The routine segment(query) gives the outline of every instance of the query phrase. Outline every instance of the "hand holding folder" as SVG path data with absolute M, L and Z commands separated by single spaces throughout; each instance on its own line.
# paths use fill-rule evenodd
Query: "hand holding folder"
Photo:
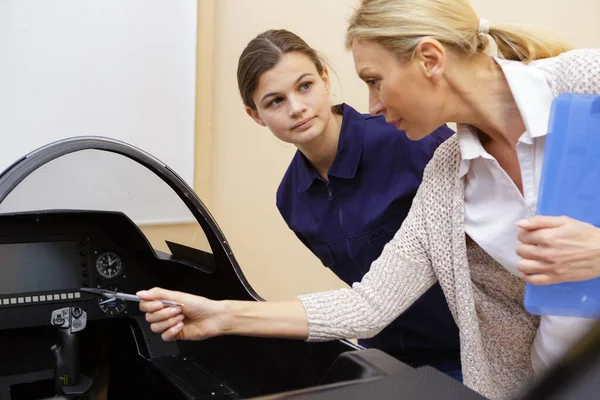
M 561 276 L 575 279 L 580 278 L 595 278 L 576 282 L 568 282 L 546 285 L 527 284 L 524 303 L 527 310 L 532 314 L 600 318 L 600 273 L 592 268 L 594 253 L 600 232 L 600 95 L 582 94 L 561 94 L 554 101 L 550 117 L 549 132 L 546 138 L 544 157 L 537 212 L 541 216 L 568 216 L 555 229 L 562 229 L 562 232 L 554 232 L 553 236 L 559 241 L 554 247 L 561 248 L 562 254 L 551 254 L 569 260 L 560 268 L 571 268 L 573 271 L 562 271 Z M 572 252 L 578 247 L 583 248 L 587 246 L 589 251 L 580 253 L 579 260 L 571 253 L 569 258 L 569 248 Z M 581 271 L 576 272 L 577 262 L 586 264 L 583 269 L 588 268 L 587 275 Z M 531 236 L 537 237 L 536 244 L 544 233 L 536 235 L 533 229 Z M 559 238 L 569 236 L 568 241 L 561 243 Z M 544 251 L 543 247 L 536 250 Z

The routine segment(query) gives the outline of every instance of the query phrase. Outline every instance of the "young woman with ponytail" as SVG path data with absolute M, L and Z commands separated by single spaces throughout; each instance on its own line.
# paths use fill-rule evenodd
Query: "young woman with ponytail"
M 523 309 L 524 282 L 539 284 L 584 280 L 600 276 L 600 228 L 569 218 L 534 216 L 550 108 L 554 97 L 563 92 L 600 93 L 600 49 L 573 50 L 562 42 L 509 26 L 495 26 L 479 18 L 467 0 L 363 0 L 350 19 L 346 44 L 352 51 L 358 75 L 369 85 L 370 113 L 380 114 L 416 141 L 447 122 L 457 122 L 457 134 L 440 146 L 425 171 L 423 180 L 405 222 L 361 281 L 351 288 L 302 296 L 293 301 L 263 303 L 218 301 L 157 288 L 140 294 L 145 300 L 140 306 L 155 332 L 160 332 L 165 340 L 202 338 L 225 334 L 288 337 L 315 341 L 373 336 L 402 313 L 431 286 L 439 282 L 460 332 L 463 383 L 491 399 L 512 399 L 531 379 L 534 374 L 556 361 L 592 321 L 562 317 L 537 318 Z M 157 297 L 185 303 L 184 309 L 163 308 Z

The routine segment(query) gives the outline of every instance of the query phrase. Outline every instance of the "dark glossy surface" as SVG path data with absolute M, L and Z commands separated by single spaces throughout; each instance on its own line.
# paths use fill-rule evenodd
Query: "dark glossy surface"
M 354 347 L 343 342 L 309 344 L 302 341 L 236 337 L 224 337 L 195 342 L 166 343 L 149 330 L 135 303 L 127 303 L 127 312 L 114 315 L 105 315 L 92 294 L 77 300 L 67 299 L 48 303 L 22 304 L 0 309 L 0 340 L 6 344 L 0 369 L 0 376 L 12 379 L 12 386 L 29 381 L 28 374 L 55 368 L 49 347 L 60 342 L 57 329 L 49 325 L 52 310 L 72 306 L 81 307 L 88 314 L 88 327 L 77 336 L 80 341 L 81 372 L 96 382 L 94 390 L 109 384 L 111 398 L 131 393 L 131 385 L 135 382 L 136 392 L 146 392 L 146 384 L 149 392 L 183 393 L 204 391 L 234 398 L 255 396 L 316 385 L 339 354 Z M 211 273 L 189 264 L 157 256 L 137 227 L 122 213 L 65 211 L 0 216 L 0 242 L 19 240 L 53 242 L 58 237 L 82 238 L 88 245 L 89 252 L 94 255 L 96 247 L 120 254 L 126 265 L 125 273 L 107 281 L 90 267 L 87 276 L 90 286 L 111 287 L 115 285 L 130 293 L 157 285 L 172 289 L 195 293 L 214 298 L 225 298 L 255 301 L 232 272 L 230 265 L 217 265 Z M 11 387 L 0 387 L 0 398 L 8 398 Z M 80 269 L 78 260 L 72 265 L 66 264 L 52 268 Z M 19 265 L 2 266 L 4 274 Z M 25 393 L 24 386 L 19 386 L 15 393 Z M 44 260 L 40 258 L 38 268 L 45 268 Z

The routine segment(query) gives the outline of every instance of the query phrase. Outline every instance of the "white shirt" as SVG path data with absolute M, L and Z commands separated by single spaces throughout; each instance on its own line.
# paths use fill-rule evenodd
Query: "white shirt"
M 535 215 L 543 160 L 544 148 L 551 106 L 554 96 L 548 83 L 557 59 L 553 58 L 534 61 L 528 65 L 518 62 L 495 58 L 504 73 L 526 128 L 519 140 L 516 148 L 521 170 L 523 195 L 508 175 L 493 157 L 485 151 L 473 128 L 459 124 L 457 130 L 462 158 L 459 174 L 465 181 L 465 232 L 485 251 L 512 274 L 519 275 L 517 264 L 520 258 L 516 253 L 518 228 L 516 221 Z M 594 321 L 589 319 L 569 317 L 543 316 L 532 347 L 532 365 L 538 374 L 560 357 L 582 334 L 586 332 Z

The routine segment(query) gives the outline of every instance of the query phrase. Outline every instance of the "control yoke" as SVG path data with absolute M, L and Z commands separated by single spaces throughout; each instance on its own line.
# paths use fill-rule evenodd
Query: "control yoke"
M 60 343 L 52 346 L 51 350 L 55 360 L 55 373 L 54 378 L 55 394 L 60 395 L 65 395 L 69 398 L 76 398 L 81 396 L 92 386 L 93 380 L 80 373 L 79 366 L 79 341 L 78 332 L 82 331 L 86 327 L 87 321 L 87 313 L 79 307 L 68 307 L 52 311 L 51 324 L 58 329 L 60 339 Z

